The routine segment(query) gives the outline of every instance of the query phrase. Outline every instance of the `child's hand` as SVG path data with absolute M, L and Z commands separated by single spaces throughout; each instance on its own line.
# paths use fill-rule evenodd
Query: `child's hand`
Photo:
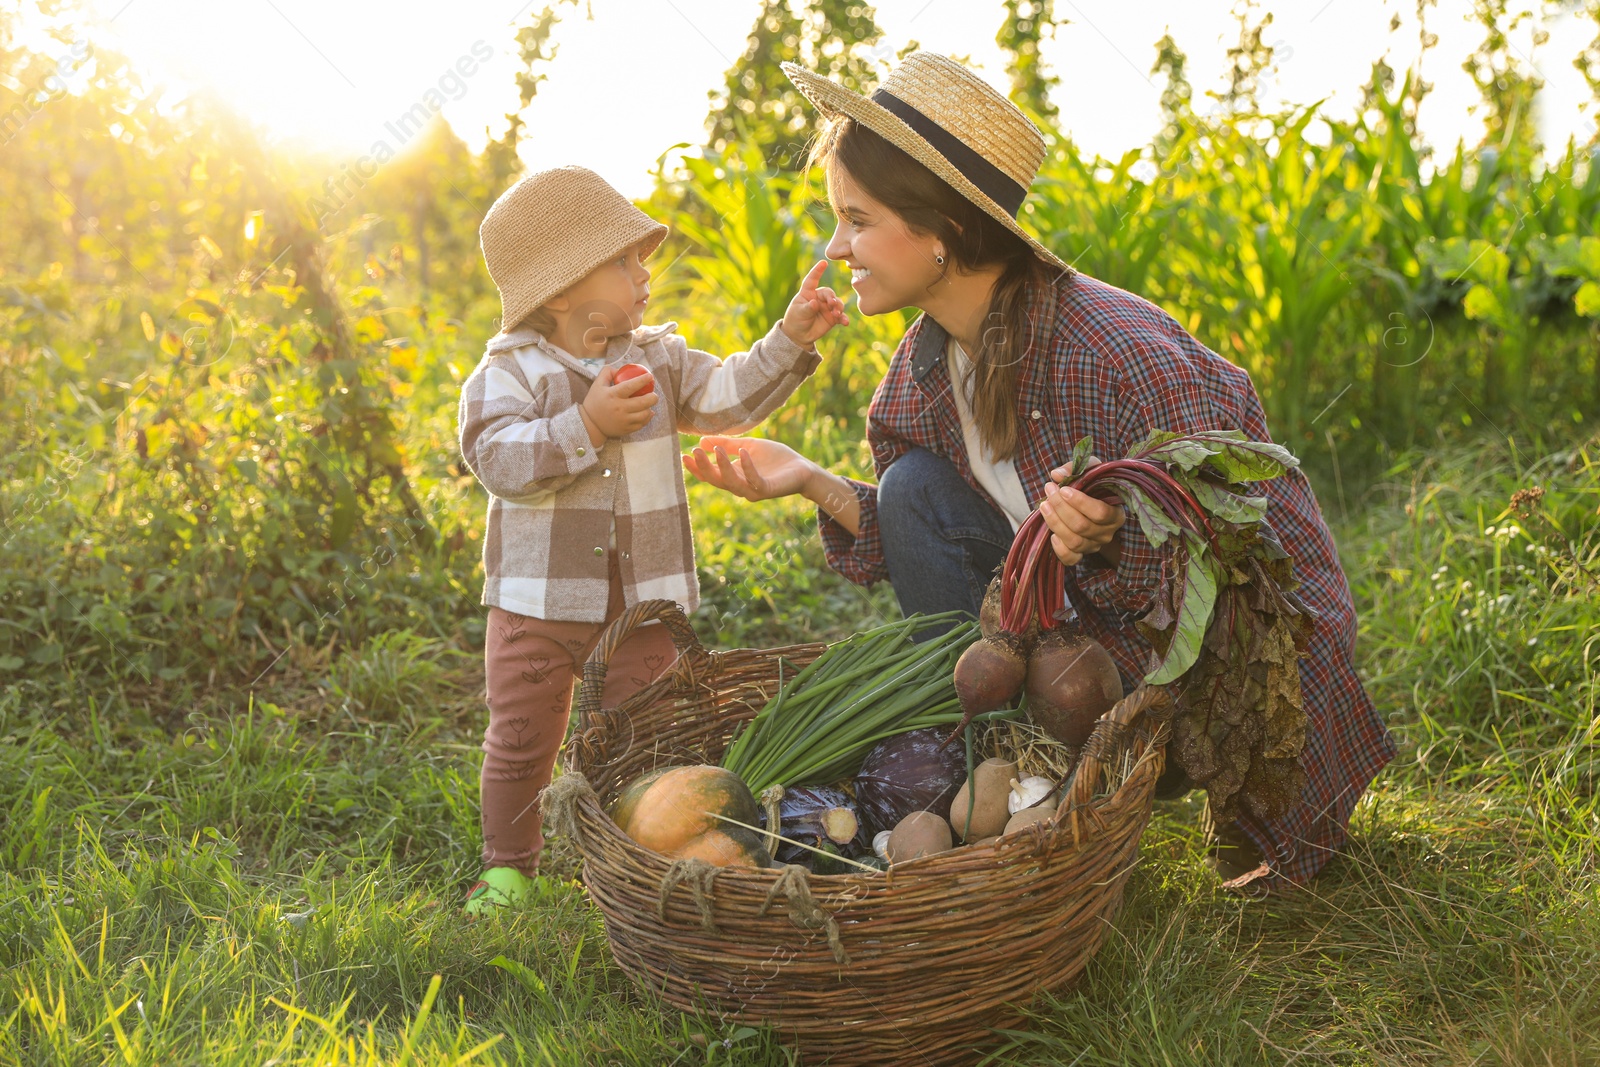
M 614 382 L 616 366 L 602 366 L 580 405 L 593 434 L 596 430 L 606 438 L 626 436 L 644 427 L 649 421 L 659 394 L 634 395 L 651 384 L 653 378 L 642 375 L 619 384 Z
M 849 320 L 842 302 L 830 287 L 818 287 L 817 283 L 827 266 L 827 261 L 823 260 L 816 263 L 803 280 L 799 292 L 791 302 L 780 324 L 785 334 L 799 345 L 807 347 L 831 330 L 834 325 L 847 325 Z

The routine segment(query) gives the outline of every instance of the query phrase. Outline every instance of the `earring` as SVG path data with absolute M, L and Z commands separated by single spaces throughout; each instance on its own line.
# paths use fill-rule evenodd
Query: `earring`
M 945 257 L 941 254 L 936 254 L 935 259 L 935 263 L 942 266 L 945 262 Z

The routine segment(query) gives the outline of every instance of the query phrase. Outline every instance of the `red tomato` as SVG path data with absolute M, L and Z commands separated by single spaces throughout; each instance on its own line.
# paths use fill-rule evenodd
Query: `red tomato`
M 614 376 L 614 382 L 619 384 L 642 376 L 650 379 L 650 371 L 642 365 L 635 363 L 626 363 L 618 368 Z M 635 396 L 641 396 L 648 395 L 654 392 L 652 380 L 647 380 L 644 388 L 633 394 Z

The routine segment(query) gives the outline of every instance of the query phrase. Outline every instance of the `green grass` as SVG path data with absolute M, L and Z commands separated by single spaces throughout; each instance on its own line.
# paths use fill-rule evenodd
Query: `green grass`
M 768 1032 L 666 1010 L 612 964 L 600 921 L 578 887 L 559 879 L 535 908 L 470 925 L 459 920 L 459 898 L 477 870 L 476 743 L 481 732 L 481 666 L 448 643 L 399 631 L 350 652 L 296 648 L 255 697 L 174 685 L 169 707 L 150 691 L 83 692 L 68 662 L 54 690 L 30 681 L 0 694 L 0 1064 L 787 1063 L 787 1053 Z M 1600 1061 L 1600 721 L 1596 707 L 1600 630 L 1600 468 L 1594 444 L 1534 460 L 1494 443 L 1402 463 L 1364 493 L 1346 484 L 1352 519 L 1335 530 L 1361 611 L 1361 667 L 1403 750 L 1356 813 L 1352 846 L 1306 893 L 1257 903 L 1223 895 L 1201 861 L 1193 799 L 1159 806 L 1114 933 L 1073 994 L 1040 998 L 992 1061 L 1046 1064 L 1591 1064 Z M 894 608 L 884 588 L 855 591 L 822 571 L 800 508 L 741 509 L 697 499 L 703 565 L 726 570 L 695 622 L 725 645 L 835 636 Z M 553 839 L 547 869 L 563 880 L 576 871 L 571 849 Z M 1512 491 L 1535 484 L 1546 494 L 1520 518 L 1507 509 Z

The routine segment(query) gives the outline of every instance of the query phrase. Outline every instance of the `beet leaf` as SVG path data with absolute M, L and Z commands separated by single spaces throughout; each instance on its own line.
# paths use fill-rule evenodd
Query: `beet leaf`
M 1192 668 L 1197 660 L 1213 614 L 1219 581 L 1217 565 L 1210 557 L 1203 542 L 1191 534 L 1185 534 L 1188 545 L 1184 584 L 1176 625 L 1161 657 L 1144 678 L 1149 684 L 1167 684 L 1180 678 Z

